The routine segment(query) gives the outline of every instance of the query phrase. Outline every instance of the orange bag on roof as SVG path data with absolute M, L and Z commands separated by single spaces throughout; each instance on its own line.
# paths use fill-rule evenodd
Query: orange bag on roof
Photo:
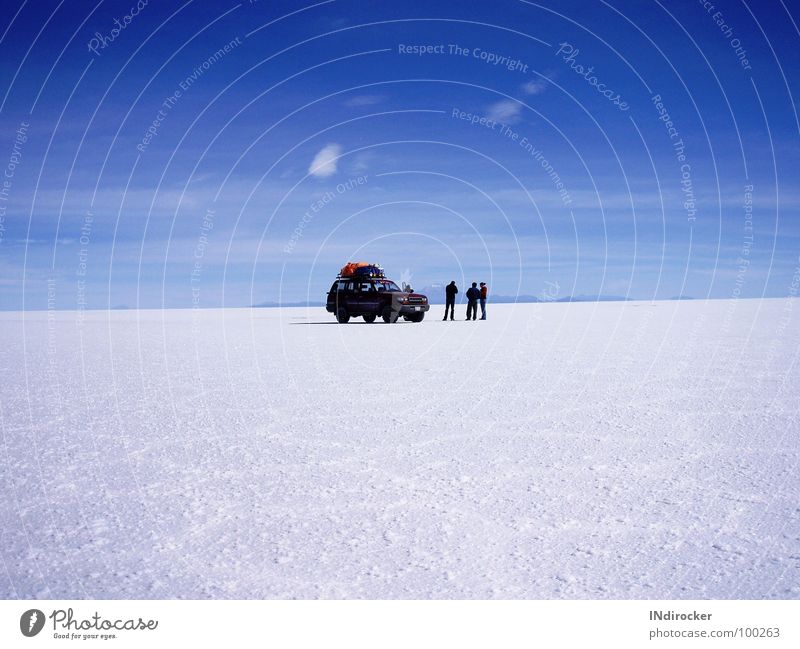
M 352 277 L 355 273 L 357 268 L 373 265 L 367 262 L 349 262 L 344 266 L 343 266 L 340 272 L 340 276 L 345 277 Z

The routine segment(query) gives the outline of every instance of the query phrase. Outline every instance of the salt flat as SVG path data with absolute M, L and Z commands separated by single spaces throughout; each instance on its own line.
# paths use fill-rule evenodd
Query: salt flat
M 720 301 L 491 305 L 488 322 L 443 322 L 437 305 L 422 324 L 338 324 L 321 308 L 84 312 L 38 312 L 0 314 L 2 407 L 0 598 L 800 598 L 800 402 L 800 300 Z

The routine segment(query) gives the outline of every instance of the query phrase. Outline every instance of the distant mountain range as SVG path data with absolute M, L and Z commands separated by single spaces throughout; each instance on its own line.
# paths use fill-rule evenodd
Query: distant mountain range
M 533 295 L 521 295 L 515 296 L 489 293 L 489 301 L 493 303 L 529 303 L 566 302 L 593 302 L 616 301 L 630 301 L 636 298 L 611 295 L 582 295 L 568 296 L 552 299 L 546 299 Z M 416 291 L 427 296 L 431 304 L 445 304 L 445 286 L 440 284 L 426 286 Z M 461 287 L 457 298 L 459 302 L 464 301 L 465 288 Z
M 638 298 L 602 294 L 596 295 L 588 295 L 582 294 L 551 299 L 547 299 L 533 295 L 496 295 L 489 293 L 489 302 L 494 303 L 545 303 L 596 302 L 633 301 Z M 269 301 L 251 305 L 255 308 L 290 307 L 321 307 L 326 305 L 324 301 L 319 300 L 315 301 L 301 301 L 285 302 Z M 430 304 L 445 304 L 445 287 L 442 283 L 427 286 L 415 291 L 427 296 Z M 460 287 L 456 302 L 461 303 L 465 302 L 464 295 L 466 288 Z M 693 300 L 691 296 L 680 295 L 668 298 L 668 300 Z
M 621 296 L 600 294 L 602 295 L 578 295 L 549 300 L 530 295 L 511 296 L 507 295 L 489 295 L 489 301 L 496 304 L 503 303 L 540 303 L 601 302 L 626 301 L 635 301 L 636 298 Z M 325 303 L 321 301 L 306 301 L 284 302 L 269 301 L 255 304 L 251 308 L 300 307 L 324 307 Z M 444 290 L 438 291 L 433 287 L 426 287 L 417 291 L 427 296 L 430 304 L 444 304 Z M 691 300 L 695 298 L 687 296 L 677 296 L 669 298 L 669 300 Z M 457 302 L 462 304 L 462 299 Z
M 263 308 L 286 307 L 324 307 L 326 302 L 320 301 L 308 301 L 286 302 L 267 301 L 255 304 L 252 305 L 252 308 Z

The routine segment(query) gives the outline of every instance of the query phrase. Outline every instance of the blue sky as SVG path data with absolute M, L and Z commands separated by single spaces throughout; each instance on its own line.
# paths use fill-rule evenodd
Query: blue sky
M 394 279 L 409 278 L 416 288 L 445 281 L 487 281 L 495 294 L 600 294 L 627 295 L 634 298 L 787 296 L 800 261 L 798 161 L 798 5 L 792 2 L 519 2 L 233 2 L 141 3 L 128 0 L 104 3 L 9 2 L 0 25 L 0 158 L 6 183 L 0 201 L 0 307 L 9 310 L 61 308 L 237 306 L 276 300 L 321 300 L 340 266 L 352 258 L 381 262 Z

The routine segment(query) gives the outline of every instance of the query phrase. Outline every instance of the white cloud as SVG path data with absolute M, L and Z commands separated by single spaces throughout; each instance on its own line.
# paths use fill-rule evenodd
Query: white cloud
M 497 122 L 510 124 L 517 121 L 521 112 L 522 106 L 517 100 L 502 100 L 489 106 L 487 110 L 487 117 L 492 120 Z
M 542 93 L 546 89 L 546 85 L 544 81 L 538 80 L 532 80 L 522 84 L 521 89 L 522 92 L 527 95 L 537 95 Z
M 337 170 L 337 159 L 340 155 L 342 149 L 340 145 L 336 144 L 331 144 L 326 146 L 316 154 L 309 167 L 309 173 L 313 176 L 321 178 L 325 178 L 334 174 Z

